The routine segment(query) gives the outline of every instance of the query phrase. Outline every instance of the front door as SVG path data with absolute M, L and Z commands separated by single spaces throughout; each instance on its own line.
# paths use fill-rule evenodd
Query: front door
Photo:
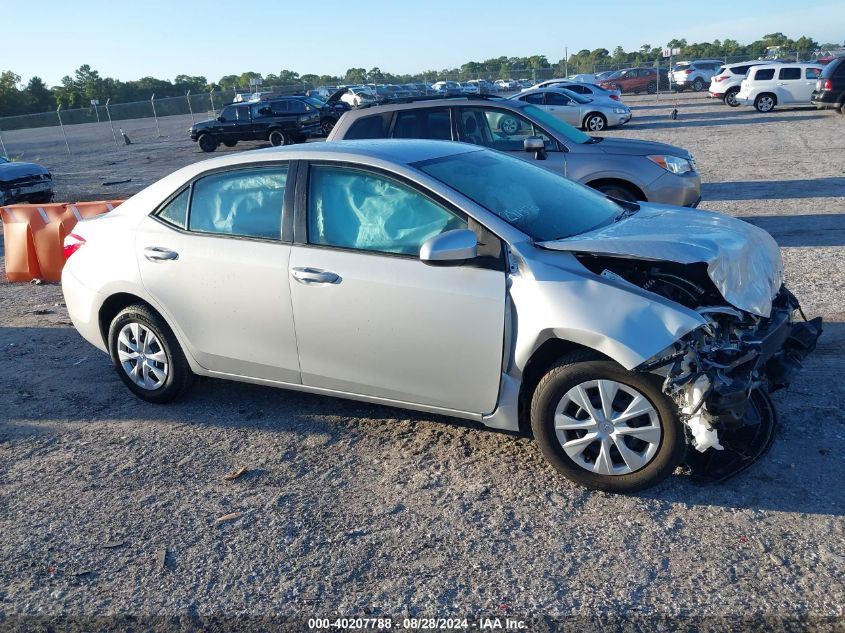
M 285 165 L 218 172 L 198 179 L 155 214 L 144 219 L 138 231 L 135 246 L 143 283 L 148 291 L 183 334 L 187 347 L 199 364 L 211 371 L 299 384 L 300 378 L 288 279 L 288 264 L 291 246 L 281 240 L 282 212 L 289 170 Z
M 464 215 L 390 175 L 351 167 L 326 164 L 310 168 L 307 201 L 296 213 L 302 216 L 290 258 L 289 277 L 303 385 L 397 401 L 478 413 L 492 412 L 496 405 L 501 375 L 505 300 L 505 271 L 468 263 L 460 265 L 430 266 L 419 260 L 420 246 L 428 239 L 442 232 L 468 226 Z

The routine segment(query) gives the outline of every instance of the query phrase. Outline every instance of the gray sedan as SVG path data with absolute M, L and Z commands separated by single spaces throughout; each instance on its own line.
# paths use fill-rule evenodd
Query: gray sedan
M 625 125 L 633 116 L 629 107 L 619 102 L 608 99 L 588 98 L 563 88 L 544 88 L 531 90 L 515 95 L 512 99 L 535 105 L 567 123 L 586 130 L 597 132 L 609 127 Z
M 137 397 L 159 404 L 182 397 L 197 374 L 460 417 L 512 432 L 530 429 L 550 464 L 577 483 L 602 490 L 628 492 L 650 486 L 671 474 L 688 449 L 709 454 L 725 445 L 740 453 L 749 440 L 735 430 L 742 419 L 753 425 L 769 403 L 766 388 L 785 386 L 790 372 L 814 346 L 821 323 L 792 323 L 798 302 L 782 285 L 783 268 L 777 243 L 763 230 L 726 215 L 645 204 L 617 203 L 591 189 L 503 153 L 464 144 L 430 141 L 367 141 L 293 146 L 235 154 L 190 165 L 149 187 L 100 220 L 79 223 L 64 244 L 70 254 L 61 279 L 68 312 L 79 333 L 110 356 L 119 377 Z

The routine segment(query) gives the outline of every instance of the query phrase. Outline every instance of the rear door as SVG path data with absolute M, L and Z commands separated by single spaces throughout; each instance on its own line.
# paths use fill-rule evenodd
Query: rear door
M 182 333 L 189 350 L 202 367 L 216 372 L 298 384 L 300 379 L 288 277 L 288 263 L 291 247 L 282 237 L 283 207 L 292 208 L 294 190 L 288 190 L 289 165 L 278 164 L 220 171 L 199 178 L 142 222 L 138 229 L 135 246 L 142 280 L 147 290 Z
M 568 97 L 560 93 L 546 92 L 545 95 L 545 105 L 544 109 L 553 115 L 570 124 L 577 127 L 581 127 L 581 109 L 579 104 Z
M 312 165 L 307 179 L 298 182 L 296 235 L 289 266 L 289 279 L 303 383 L 315 387 L 409 403 L 485 414 L 495 409 L 501 375 L 504 324 L 505 284 L 504 265 L 498 269 L 479 267 L 471 262 L 453 266 L 430 266 L 419 260 L 419 250 L 425 240 L 443 231 L 468 227 L 468 218 L 433 195 L 387 173 L 347 165 L 326 163 Z

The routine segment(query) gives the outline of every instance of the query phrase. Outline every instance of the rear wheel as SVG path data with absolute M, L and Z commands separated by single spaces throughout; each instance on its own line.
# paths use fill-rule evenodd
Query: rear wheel
M 202 134 L 198 139 L 198 144 L 200 148 L 203 152 L 209 153 L 215 151 L 218 145 L 217 141 L 212 135 L 208 134 Z
M 736 97 L 739 91 L 737 87 L 726 92 L 724 96 L 724 103 L 731 107 L 737 107 L 740 105 Z
M 649 375 L 630 372 L 610 360 L 598 360 L 590 354 L 580 353 L 563 358 L 547 372 L 536 388 L 531 405 L 531 424 L 535 439 L 547 460 L 560 472 L 575 483 L 594 489 L 618 493 L 632 493 L 655 485 L 671 474 L 685 456 L 685 441 L 683 429 L 677 413 L 677 406 L 660 391 L 660 382 Z
M 692 83 L 692 87 L 694 91 L 699 92 L 704 89 L 704 82 L 702 78 L 701 77 L 697 77 Z
M 601 192 L 610 197 L 629 202 L 636 202 L 638 199 L 634 191 L 622 184 L 612 183 L 605 183 L 594 187 L 596 190 Z
M 147 306 L 143 304 L 136 304 L 123 309 L 113 320 L 109 329 L 109 351 L 117 373 L 130 390 L 142 399 L 155 403 L 171 402 L 181 397 L 192 384 L 194 376 L 177 340 L 164 320 Z
M 769 112 L 773 110 L 775 106 L 775 98 L 772 94 L 765 93 L 758 96 L 754 101 L 754 105 L 758 112 L 765 113 Z
M 283 130 L 277 129 L 270 132 L 268 138 L 269 142 L 274 146 L 279 146 L 286 145 L 290 142 L 287 136 Z
M 647 87 L 647 90 L 648 94 L 655 94 L 657 91 L 657 83 L 655 82 L 650 82 Z
M 582 129 L 596 132 L 604 130 L 607 125 L 607 120 L 601 113 L 590 113 L 585 118 L 583 124 Z

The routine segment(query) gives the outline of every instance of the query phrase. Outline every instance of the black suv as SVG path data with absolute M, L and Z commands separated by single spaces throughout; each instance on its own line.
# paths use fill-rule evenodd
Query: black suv
M 320 132 L 320 114 L 318 109 L 300 97 L 276 98 L 244 103 L 235 103 L 225 106 L 218 118 L 199 122 L 190 127 L 190 138 L 197 142 L 204 152 L 213 152 L 221 143 L 232 148 L 239 141 L 268 141 L 275 146 L 305 141 L 309 136 Z
M 817 81 L 816 88 L 811 96 L 811 103 L 818 108 L 835 108 L 845 115 L 845 56 L 835 58 L 826 65 Z

